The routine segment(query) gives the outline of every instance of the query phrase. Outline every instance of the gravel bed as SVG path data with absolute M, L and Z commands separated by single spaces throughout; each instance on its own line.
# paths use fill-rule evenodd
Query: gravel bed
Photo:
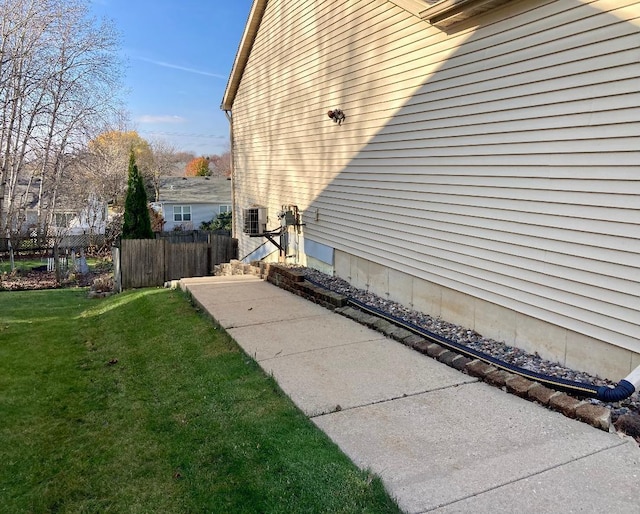
M 310 268 L 295 267 L 313 281 L 334 292 L 351 297 L 377 309 L 426 329 L 449 340 L 459 343 L 525 369 L 551 376 L 594 385 L 616 385 L 612 382 L 580 371 L 574 370 L 542 358 L 537 354 L 531 354 L 502 342 L 487 338 L 470 329 L 412 310 L 397 303 L 377 296 L 367 291 L 355 288 L 343 279 L 330 276 Z M 637 391 L 630 398 L 618 403 L 607 404 L 595 399 L 588 399 L 594 404 L 605 405 L 612 410 L 612 422 L 624 414 L 640 414 L 640 396 Z

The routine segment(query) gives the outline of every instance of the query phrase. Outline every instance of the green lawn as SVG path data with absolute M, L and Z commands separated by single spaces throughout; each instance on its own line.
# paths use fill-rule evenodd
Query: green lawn
M 226 333 L 191 306 L 183 292 L 164 289 L 137 290 L 99 300 L 89 300 L 85 289 L 0 293 L 0 513 L 42 512 L 187 513 L 399 512 L 376 477 L 357 469 L 290 401 Z
M 47 264 L 47 258 L 35 258 L 33 259 L 27 259 L 15 260 L 14 264 L 16 270 L 29 270 L 34 267 L 36 267 Z M 0 273 L 9 273 L 11 270 L 11 264 L 9 258 L 5 257 L 0 257 Z

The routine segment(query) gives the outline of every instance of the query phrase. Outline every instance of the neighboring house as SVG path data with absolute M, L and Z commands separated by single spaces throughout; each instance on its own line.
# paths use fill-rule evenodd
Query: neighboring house
M 91 235 L 105 235 L 108 219 L 108 207 L 107 202 L 98 200 L 95 196 L 91 196 L 83 207 L 73 206 L 62 197 L 58 199 L 58 205 L 54 211 L 47 229 L 50 236 L 55 237 Z M 37 232 L 38 221 L 37 200 L 36 198 L 27 205 L 20 227 L 16 232 L 31 235 Z
M 33 180 L 20 177 L 15 185 L 13 201 L 9 209 L 9 224 L 15 249 L 29 250 L 35 248 L 52 250 L 55 244 L 60 248 L 85 248 L 89 246 L 100 246 L 104 244 L 107 225 L 109 220 L 108 205 L 106 201 L 100 201 L 93 192 L 87 197 L 78 195 L 59 193 L 52 208 L 50 199 L 45 193 L 44 206 L 39 205 L 38 190 L 41 182 L 37 177 Z M 8 247 L 4 237 L 0 237 L 0 248 L 4 249 Z
M 262 206 L 268 231 L 282 225 L 277 215 L 286 205 L 299 208 L 304 225 L 286 227 L 288 259 L 340 276 L 356 286 L 556 361 L 618 380 L 640 364 L 640 1 L 538 0 L 489 1 L 347 0 L 303 2 L 255 0 L 221 105 L 231 119 L 234 169 L 234 237 L 239 237 L 240 255 L 275 260 L 281 252 L 266 255 L 264 238 L 241 234 L 243 209 Z M 347 118 L 339 124 L 327 115 L 341 110 Z
M 56 210 L 54 214 L 51 230 L 58 235 L 70 236 L 83 235 L 104 235 L 106 231 L 106 227 L 108 220 L 108 206 L 107 202 L 93 198 L 89 200 L 88 204 L 78 211 L 61 208 Z
M 162 179 L 160 186 L 160 197 L 158 202 L 152 202 L 152 207 L 164 217 L 163 231 L 179 230 L 194 230 L 199 229 L 201 223 L 210 221 L 216 218 L 219 214 L 231 211 L 231 181 L 225 178 L 203 177 L 170 177 Z

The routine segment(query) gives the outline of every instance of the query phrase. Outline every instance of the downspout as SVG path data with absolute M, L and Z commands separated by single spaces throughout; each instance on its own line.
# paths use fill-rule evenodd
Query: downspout
M 613 388 L 603 386 L 599 388 L 597 398 L 607 402 L 617 402 L 627 398 L 640 388 L 640 366 L 639 366 L 623 379 Z
M 232 215 L 232 237 L 236 237 L 237 231 L 238 216 L 236 214 L 236 203 L 235 170 L 235 160 L 233 120 L 232 111 L 224 108 L 225 115 L 229 123 L 230 156 L 230 165 L 231 187 Z

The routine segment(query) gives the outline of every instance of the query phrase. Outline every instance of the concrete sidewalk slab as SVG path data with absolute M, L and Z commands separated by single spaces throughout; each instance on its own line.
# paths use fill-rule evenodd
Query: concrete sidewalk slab
M 195 300 L 225 327 L 242 348 L 272 374 L 285 393 L 322 429 L 359 467 L 369 469 L 381 477 L 388 491 L 406 512 L 543 513 L 596 512 L 634 512 L 640 504 L 640 450 L 637 445 L 507 393 L 450 368 L 377 333 L 254 277 L 233 276 L 182 280 L 180 285 L 190 290 Z
M 193 283 L 188 279 L 181 282 L 191 293 L 198 303 L 206 310 L 211 313 L 221 326 L 226 329 L 255 325 L 279 321 L 321 316 L 327 313 L 326 309 L 285 291 L 256 277 L 252 277 L 253 280 L 241 279 L 234 280 L 235 276 L 229 277 L 211 277 L 212 279 L 219 278 L 225 280 Z
M 637 512 L 640 507 L 640 461 L 636 442 L 627 441 L 619 446 L 574 460 L 568 463 L 488 491 L 483 493 L 462 499 L 445 507 L 431 511 L 438 514 L 466 514 L 471 512 L 478 514 L 513 513 L 594 513 L 598 512 L 617 513 L 626 513 Z M 635 473 L 628 472 L 635 469 Z
M 324 314 L 313 317 L 267 323 L 262 324 L 257 330 L 254 325 L 228 329 L 229 334 L 241 345 L 245 352 L 258 361 L 300 353 L 335 346 L 342 346 L 346 344 L 380 339 L 381 335 L 377 332 L 360 325 L 353 326 L 353 322 L 342 316 L 323 309 Z
M 196 279 L 184 279 L 181 281 L 199 300 L 204 301 L 211 306 L 225 305 L 230 303 L 243 302 L 253 299 L 267 299 L 271 298 L 276 299 L 283 300 L 293 296 L 288 292 L 270 284 L 266 288 L 264 282 L 257 277 L 235 276 L 228 277 L 210 277 L 206 282 L 204 278 Z M 214 278 L 219 278 L 225 280 L 211 280 Z
M 402 509 L 409 513 L 426 512 L 550 470 L 624 443 L 618 438 L 482 383 L 473 383 L 314 418 L 314 422 L 361 468 L 370 469 L 381 477 L 390 493 L 397 498 Z M 560 503 L 561 507 L 550 512 L 571 512 L 570 505 Z M 477 512 L 473 506 L 468 512 Z
M 272 374 L 277 381 L 299 408 L 309 416 L 315 416 L 337 410 L 344 410 L 356 407 L 476 381 L 476 379 L 445 366 L 392 340 L 380 338 L 376 340 L 331 347 L 262 361 L 259 363 L 266 372 Z
M 221 284 L 236 284 L 240 282 L 262 282 L 262 279 L 253 275 L 231 275 L 227 276 L 209 276 L 185 278 L 178 280 L 182 285 L 187 286 L 215 284 L 217 288 Z

